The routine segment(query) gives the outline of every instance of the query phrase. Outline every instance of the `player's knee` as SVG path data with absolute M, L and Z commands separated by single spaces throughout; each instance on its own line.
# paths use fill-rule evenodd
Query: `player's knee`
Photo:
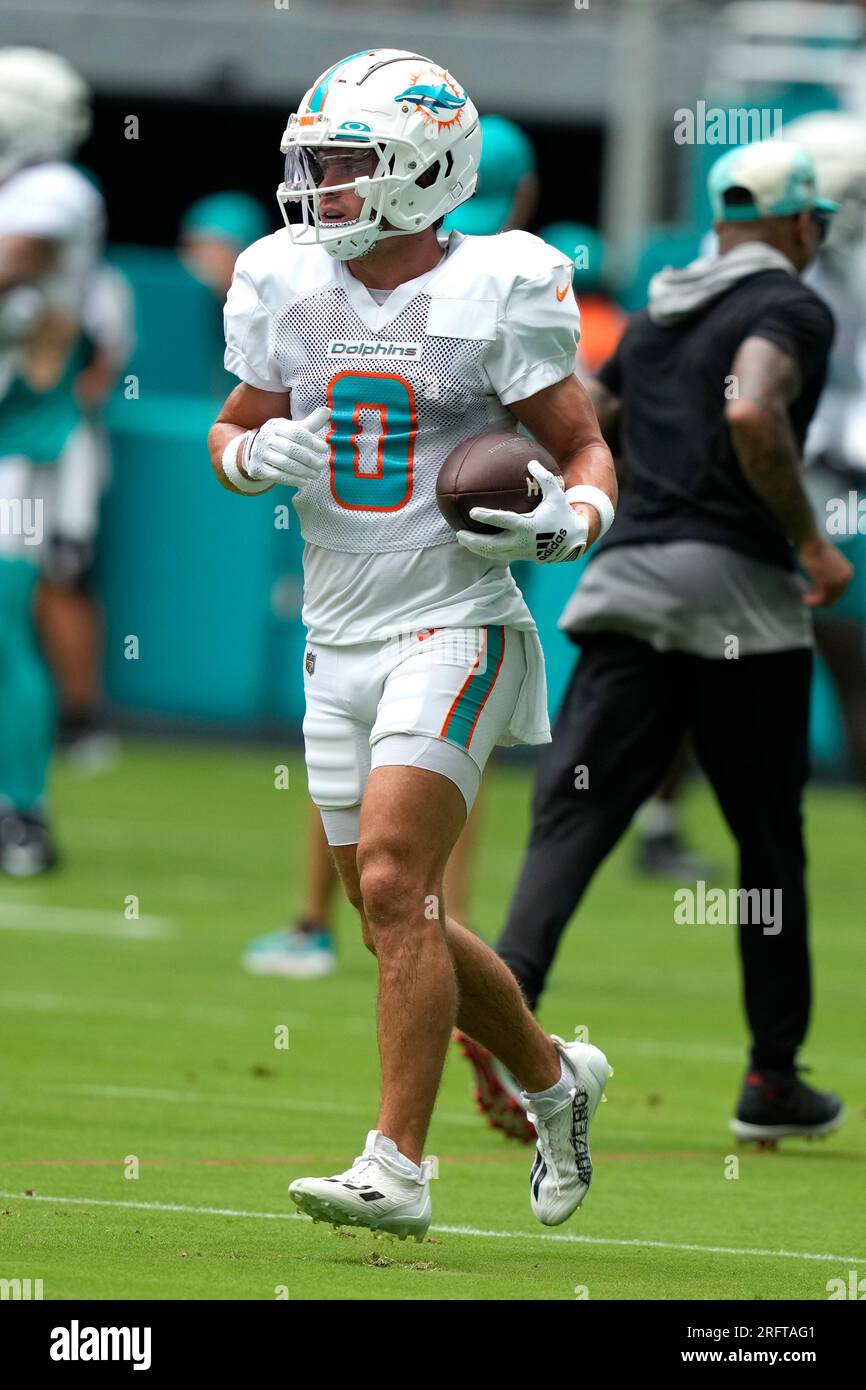
M 359 850 L 360 886 L 363 903 L 363 911 L 368 923 L 373 923 L 378 931 L 389 924 L 403 922 L 416 915 L 412 910 L 412 901 L 417 892 L 420 901 L 423 895 L 410 866 L 400 855 L 390 850 L 374 850 L 362 856 Z

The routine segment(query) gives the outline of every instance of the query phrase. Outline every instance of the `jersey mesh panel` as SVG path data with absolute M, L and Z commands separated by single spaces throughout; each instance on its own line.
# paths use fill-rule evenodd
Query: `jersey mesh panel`
M 359 318 L 342 287 L 331 287 L 290 305 L 273 319 L 271 350 L 287 388 L 291 391 L 293 417 L 301 418 L 324 402 L 329 382 L 340 373 L 366 370 L 354 357 L 327 357 L 329 341 L 380 341 L 423 344 L 420 359 L 378 358 L 367 371 L 400 375 L 412 386 L 418 428 L 414 441 L 413 486 L 407 503 L 395 511 L 381 512 L 342 506 L 331 493 L 331 469 L 297 492 L 294 501 L 306 542 L 349 553 L 416 550 L 455 541 L 453 532 L 440 513 L 435 496 L 436 475 L 448 454 L 462 441 L 495 425 L 502 429 L 504 408 L 491 391 L 480 367 L 485 341 L 425 335 L 430 296 L 420 294 L 383 328 L 373 331 Z M 374 470 L 379 421 L 378 412 L 362 412 L 357 469 L 360 474 Z M 376 401 L 375 381 L 370 382 L 370 400 Z

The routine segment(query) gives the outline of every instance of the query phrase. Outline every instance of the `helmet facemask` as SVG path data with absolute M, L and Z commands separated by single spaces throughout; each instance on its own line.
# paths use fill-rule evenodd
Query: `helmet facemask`
M 293 243 L 301 245 L 319 243 L 337 259 L 353 259 L 366 253 L 382 233 L 381 225 L 384 203 L 395 182 L 381 143 L 366 141 L 361 149 L 357 143 L 332 142 L 325 146 L 290 144 L 286 152 L 284 181 L 277 190 L 277 197 Z M 328 217 L 329 203 L 348 193 L 359 199 L 361 204 L 354 217 L 338 221 Z M 286 210 L 293 205 L 301 209 L 301 221 L 290 221 Z
M 293 127 L 293 116 L 281 145 L 286 154 L 285 177 L 276 194 L 294 244 L 320 244 L 336 259 L 349 260 L 365 255 L 378 240 L 417 232 L 433 225 L 464 198 L 455 198 L 451 175 L 456 157 L 451 149 L 432 148 L 424 155 L 415 141 L 390 134 L 385 140 L 373 136 L 354 141 L 335 139 L 308 143 Z M 351 193 L 363 200 L 357 214 L 351 221 L 339 222 L 326 217 L 329 196 Z M 293 204 L 301 208 L 301 222 L 290 222 L 286 209 Z M 335 181 L 323 186 L 330 165 Z M 474 189 L 474 171 L 470 187 Z

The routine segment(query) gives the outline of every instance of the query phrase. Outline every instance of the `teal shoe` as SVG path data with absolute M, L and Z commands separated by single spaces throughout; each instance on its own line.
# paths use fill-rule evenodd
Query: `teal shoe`
M 250 973 L 257 975 L 272 975 L 295 979 L 321 978 L 333 972 L 338 964 L 331 933 L 313 925 L 300 922 L 294 926 L 283 928 L 252 941 L 242 956 L 244 968 Z

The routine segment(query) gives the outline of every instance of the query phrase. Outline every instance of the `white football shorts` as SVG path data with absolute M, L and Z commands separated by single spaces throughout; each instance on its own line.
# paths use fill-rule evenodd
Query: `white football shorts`
M 464 628 L 433 628 L 352 646 L 307 646 L 304 673 L 306 710 L 303 727 L 310 796 L 319 809 L 329 844 L 352 844 L 358 842 L 361 802 L 371 768 L 386 765 L 418 766 L 442 774 L 455 783 L 465 799 L 468 815 L 478 790 L 481 772 L 494 746 L 510 725 L 526 673 L 526 654 L 521 631 L 502 626 Z

